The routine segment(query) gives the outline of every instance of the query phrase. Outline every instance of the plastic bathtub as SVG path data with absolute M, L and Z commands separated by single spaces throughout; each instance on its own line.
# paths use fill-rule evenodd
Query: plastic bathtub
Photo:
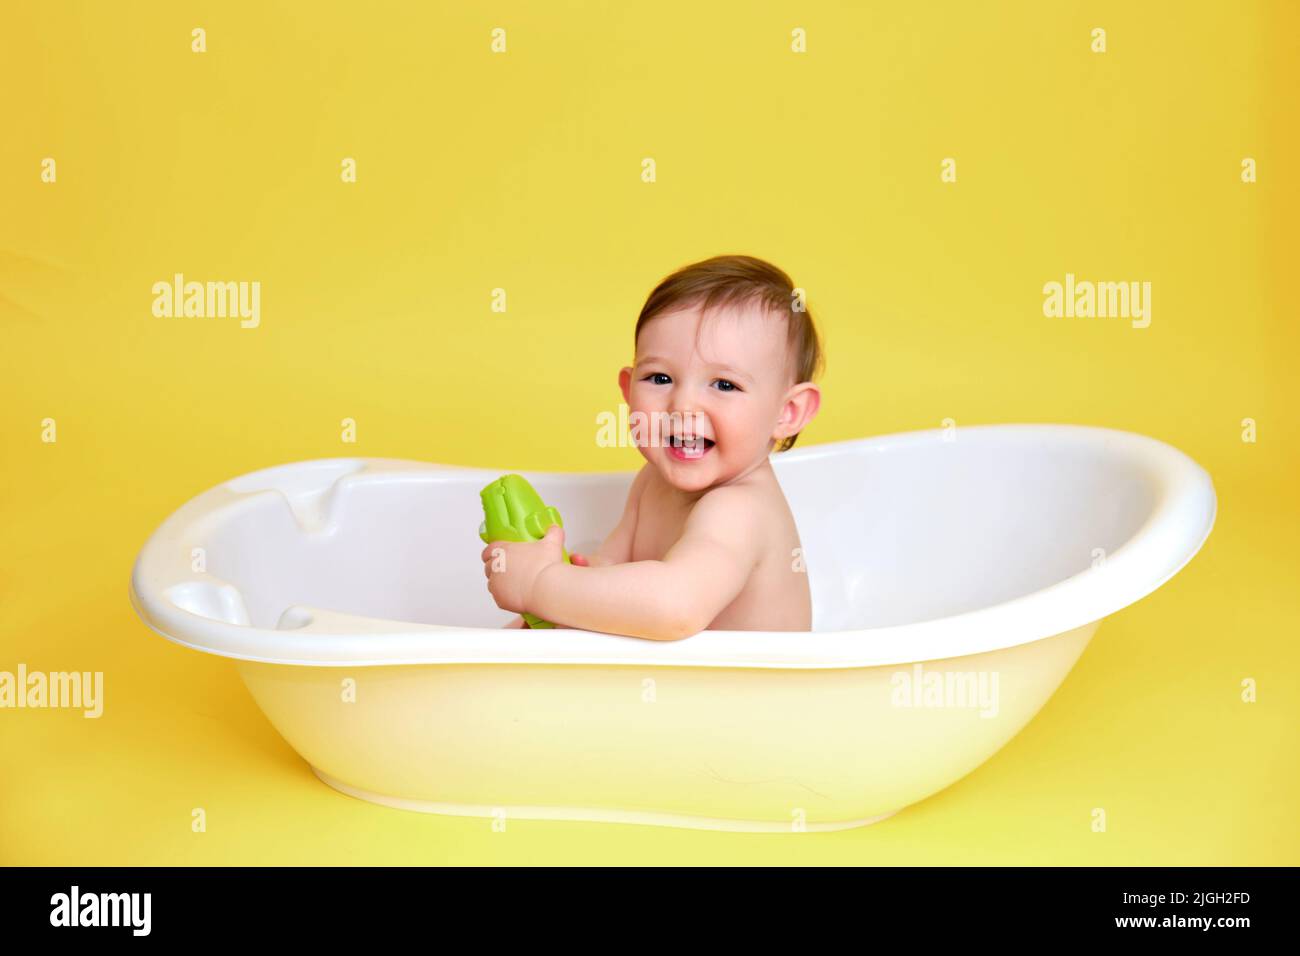
M 512 616 L 493 605 L 482 574 L 479 489 L 506 471 L 378 458 L 324 459 L 281 465 L 228 480 L 184 504 L 147 540 L 133 568 L 130 599 L 155 632 L 186 647 L 232 659 L 259 708 L 321 780 L 345 794 L 404 810 L 501 818 L 589 820 L 747 831 L 835 830 L 876 822 L 944 788 L 979 767 L 1031 720 L 1064 679 L 1103 619 L 1156 590 L 1193 558 L 1212 528 L 1217 502 L 1210 476 L 1183 452 L 1134 433 L 1074 425 L 1010 424 L 921 431 L 802 447 L 771 457 L 797 521 L 814 604 L 812 632 L 705 631 L 680 641 L 660 642 L 572 629 L 503 629 Z M 563 516 L 569 550 L 592 551 L 618 520 L 633 474 L 520 471 Z

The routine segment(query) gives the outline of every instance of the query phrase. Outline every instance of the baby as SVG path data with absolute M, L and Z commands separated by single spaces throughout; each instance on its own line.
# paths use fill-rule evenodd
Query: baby
M 530 613 L 561 626 L 657 640 L 677 640 L 707 629 L 797 631 L 811 630 L 811 596 L 796 524 L 769 461 L 772 450 L 786 451 L 819 410 L 820 389 L 812 382 L 822 363 L 820 343 L 810 314 L 788 276 L 775 266 L 748 256 L 720 256 L 684 267 L 658 284 L 643 306 L 635 330 L 635 365 L 620 370 L 619 384 L 628 407 L 634 442 L 646 460 L 632 484 L 621 520 L 595 554 L 562 560 L 564 529 L 554 526 L 537 542 L 491 541 L 482 552 L 490 593 L 501 609 Z M 506 627 L 527 627 L 519 616 Z

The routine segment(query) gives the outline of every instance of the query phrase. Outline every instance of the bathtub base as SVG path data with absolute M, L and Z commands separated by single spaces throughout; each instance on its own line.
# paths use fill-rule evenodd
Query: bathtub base
M 392 808 L 437 814 L 491 818 L 500 815 L 506 819 L 559 820 L 622 823 L 720 831 L 788 833 L 793 832 L 825 832 L 856 828 L 882 821 L 896 814 L 901 808 L 873 817 L 842 821 L 822 822 L 804 822 L 798 831 L 794 831 L 790 822 L 718 818 L 659 812 L 575 807 L 535 806 L 497 806 L 444 803 L 404 799 L 371 792 L 347 784 L 332 777 L 313 766 L 312 770 L 319 779 L 334 789 L 353 797 Z

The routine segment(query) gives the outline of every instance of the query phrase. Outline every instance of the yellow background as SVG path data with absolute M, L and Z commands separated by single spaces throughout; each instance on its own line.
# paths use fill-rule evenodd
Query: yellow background
M 1297 453 L 1296 166 L 1300 18 L 1293 3 L 438 3 L 5 3 L 0 13 L 0 319 L 4 398 L 0 419 L 0 670 L 104 670 L 106 712 L 0 711 L 0 864 L 632 862 L 1298 864 Z M 1089 423 L 1144 433 L 1181 447 L 1211 472 L 1219 495 L 1219 521 L 1203 552 L 1167 586 L 1106 622 L 1059 692 L 1007 748 L 958 784 L 877 826 L 832 834 L 757 836 L 595 824 L 512 821 L 501 835 L 488 822 L 376 808 L 324 787 L 260 714 L 229 661 L 186 650 L 148 632 L 126 600 L 130 564 L 149 533 L 184 500 L 239 473 L 308 457 L 389 456 L 516 470 L 626 470 L 641 464 L 636 450 L 595 447 L 595 414 L 618 409 L 617 369 L 631 359 L 634 316 L 652 285 L 677 265 L 727 251 L 767 257 L 806 288 L 828 350 L 823 409 L 800 445 L 920 428 L 1014 421 Z M 193 280 L 261 281 L 261 323 L 153 317 L 151 285 L 178 272 Z M 1078 279 L 1152 282 L 1152 322 L 1044 318 L 1042 285 Z M 190 832 L 191 808 L 207 809 L 207 833 Z M 1242 158 L 1258 160 L 1258 183 L 1240 181 Z M 490 53 L 490 31 L 507 29 L 507 53 Z M 358 182 L 341 182 L 342 158 L 357 158 Z M 1108 832 L 1091 832 L 1091 808 L 1106 808 Z M 1107 29 L 1107 52 L 1090 52 L 1092 28 Z M 956 159 L 958 182 L 940 182 L 942 158 Z M 807 54 L 790 52 L 793 28 L 807 30 Z M 207 29 L 207 53 L 191 52 L 192 28 Z M 496 287 L 508 290 L 508 313 L 489 310 Z M 1240 702 L 1242 679 L 1257 681 L 1258 702 Z M 340 441 L 342 419 L 357 420 L 357 443 Z M 57 160 L 57 182 L 40 182 L 43 158 Z M 641 181 L 642 158 L 657 160 L 657 182 Z M 57 443 L 41 442 L 44 418 L 57 421 Z M 1258 442 L 1241 441 L 1246 417 L 1258 422 Z

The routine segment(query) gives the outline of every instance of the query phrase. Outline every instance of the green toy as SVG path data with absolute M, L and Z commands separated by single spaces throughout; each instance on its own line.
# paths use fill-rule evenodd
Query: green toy
M 479 530 L 479 536 L 486 543 L 499 540 L 520 542 L 540 540 L 552 525 L 563 526 L 560 514 L 555 508 L 546 506 L 531 484 L 519 474 L 507 474 L 484 487 L 480 492 L 485 516 Z M 527 612 L 521 615 L 531 628 L 553 628 L 555 624 L 543 620 Z M 571 564 L 568 551 L 562 548 L 563 560 Z

